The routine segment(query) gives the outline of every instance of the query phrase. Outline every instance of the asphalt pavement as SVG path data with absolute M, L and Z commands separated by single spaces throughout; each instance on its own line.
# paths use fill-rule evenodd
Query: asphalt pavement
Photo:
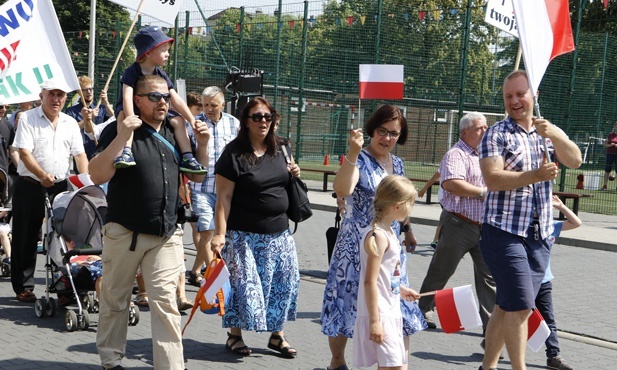
M 553 294 L 562 355 L 575 369 L 614 369 L 617 356 L 617 324 L 615 318 L 617 281 L 615 271 L 617 260 L 613 242 L 617 236 L 616 217 L 581 214 L 584 225 L 579 229 L 565 232 L 553 249 L 552 268 L 555 276 Z M 245 342 L 254 350 L 251 356 L 239 357 L 225 350 L 226 330 L 221 327 L 220 317 L 197 312 L 184 337 L 184 351 L 187 369 L 325 369 L 330 359 L 327 339 L 320 331 L 320 315 L 327 264 L 325 230 L 334 224 L 334 202 L 329 193 L 320 193 L 321 182 L 309 182 L 309 196 L 314 207 L 314 216 L 299 225 L 295 236 L 301 273 L 298 319 L 285 326 L 286 339 L 299 351 L 296 359 L 283 359 L 267 348 L 268 333 L 244 332 Z M 64 321 L 65 309 L 59 309 L 54 317 L 39 318 L 35 315 L 34 306 L 16 301 L 8 276 L 0 280 L 0 369 L 101 369 L 95 343 L 97 315 L 91 314 L 91 327 L 84 331 L 67 332 Z M 409 366 L 415 369 L 477 369 L 482 360 L 481 327 L 446 335 L 440 329 L 424 331 L 411 336 Z M 408 268 L 411 286 L 419 289 L 433 252 L 430 245 L 440 211 L 439 205 L 426 205 L 419 199 L 412 213 L 413 229 L 419 243 L 416 251 L 410 255 Z M 130 369 L 149 369 L 153 367 L 151 347 L 150 312 L 142 308 L 139 323 L 128 330 L 127 355 L 122 365 Z M 447 287 L 473 284 L 473 268 L 470 258 L 465 257 Z M 528 369 L 545 369 L 546 360 L 543 350 L 537 353 L 527 350 Z M 36 276 L 36 295 L 44 294 L 44 255 L 39 255 Z M 184 239 L 187 258 L 186 265 L 191 267 L 194 256 L 194 246 L 188 232 Z M 507 370 L 510 366 L 507 355 L 497 368 Z M 193 299 L 198 289 L 188 285 L 188 296 Z M 345 354 L 351 359 L 351 341 Z M 189 316 L 183 315 L 183 326 Z

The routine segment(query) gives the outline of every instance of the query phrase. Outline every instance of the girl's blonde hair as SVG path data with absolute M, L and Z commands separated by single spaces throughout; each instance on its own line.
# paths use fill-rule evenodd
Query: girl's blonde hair
M 375 240 L 375 233 L 378 222 L 382 220 L 387 210 L 392 206 L 398 204 L 403 204 L 406 208 L 406 214 L 410 215 L 417 193 L 417 192 L 412 182 L 404 176 L 396 175 L 389 175 L 384 178 L 377 187 L 373 203 L 374 205 L 373 231 L 369 238 L 369 242 L 373 253 L 377 255 L 377 246 Z

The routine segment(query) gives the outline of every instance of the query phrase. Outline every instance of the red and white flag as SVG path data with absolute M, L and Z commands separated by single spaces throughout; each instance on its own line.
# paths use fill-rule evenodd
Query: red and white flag
M 95 185 L 91 179 L 88 173 L 81 173 L 83 174 L 71 175 L 68 180 L 70 184 L 76 189 L 79 189 L 83 187 L 88 186 Z
M 404 81 L 404 65 L 385 65 L 361 64 L 359 67 L 359 95 L 360 99 L 403 99 Z
M 453 333 L 461 330 L 468 329 L 482 325 L 481 319 L 479 314 L 477 305 L 471 289 L 471 285 L 464 286 L 441 290 L 435 292 L 435 304 L 442 329 L 445 333 Z
M 535 307 L 531 312 L 531 313 L 528 319 L 528 341 L 527 343 L 531 350 L 538 352 L 542 347 L 550 334 L 550 330 L 548 326 L 538 310 Z
M 525 62 L 525 69 L 529 78 L 532 95 L 535 97 L 541 81 L 550 61 L 554 58 L 575 49 L 571 25 L 568 0 L 545 0 L 541 1 L 519 0 L 512 0 L 519 36 L 519 40 Z
M 211 263 L 215 264 L 210 274 L 207 278 L 202 280 L 204 291 L 204 297 L 209 304 L 214 304 L 215 302 L 217 292 L 218 292 L 229 279 L 230 275 L 229 271 L 223 259 L 215 259 Z

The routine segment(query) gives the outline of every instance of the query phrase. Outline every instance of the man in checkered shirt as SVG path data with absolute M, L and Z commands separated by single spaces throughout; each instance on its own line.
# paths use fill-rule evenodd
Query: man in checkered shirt
M 549 260 L 550 246 L 548 239 L 553 232 L 552 195 L 552 181 L 560 174 L 555 160 L 570 168 L 578 168 L 582 163 L 581 153 L 577 145 L 560 129 L 546 120 L 533 117 L 534 102 L 525 71 L 514 71 L 505 78 L 502 90 L 504 102 L 508 117 L 489 128 L 482 140 L 479 153 L 481 170 L 488 189 L 485 205 L 485 212 L 480 243 L 482 254 L 494 278 L 497 288 L 496 305 L 490 318 L 486 333 L 486 346 L 482 369 L 488 370 L 496 368 L 500 352 L 505 343 L 513 370 L 525 369 L 525 349 L 527 337 L 527 319 L 532 309 Z M 545 157 L 543 140 L 546 140 L 550 158 Z

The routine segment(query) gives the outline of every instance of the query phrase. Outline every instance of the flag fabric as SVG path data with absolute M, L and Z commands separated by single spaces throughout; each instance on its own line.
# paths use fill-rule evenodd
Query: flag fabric
M 404 65 L 381 65 L 361 64 L 359 67 L 359 78 L 360 84 L 359 95 L 360 99 L 403 99 L 404 79 Z
M 471 289 L 471 285 L 464 286 L 441 290 L 435 292 L 435 304 L 442 329 L 445 333 L 453 333 L 461 330 L 468 329 L 482 325 L 481 319 L 479 314 L 477 305 Z
M 170 26 L 174 26 L 176 17 L 181 7 L 183 0 L 168 1 L 154 0 L 143 0 L 145 2 L 141 9 L 140 13 L 154 18 L 163 22 Z M 109 0 L 112 2 L 125 7 L 134 11 L 138 9 L 142 1 L 142 0 Z
M 604 9 L 607 10 L 608 8 L 608 6 L 609 0 L 605 0 L 603 1 L 604 5 Z
M 211 273 L 206 278 L 202 280 L 202 284 L 204 292 L 204 297 L 206 301 L 211 304 L 214 304 L 216 297 L 217 293 L 229 279 L 230 275 L 229 271 L 223 259 L 214 259 L 211 264 L 213 264 Z
M 488 0 L 486 7 L 485 22 L 513 36 L 518 37 L 518 33 L 516 25 L 516 19 L 515 19 L 511 1 L 495 0 Z
M 542 78 L 550 61 L 556 57 L 575 49 L 571 25 L 568 0 L 546 0 L 540 1 L 518 0 L 512 0 L 513 7 L 516 18 L 520 45 L 524 56 L 525 66 L 533 96 L 535 97 Z
M 69 176 L 69 182 L 74 188 L 76 190 L 81 188 L 87 186 L 95 185 L 92 181 L 88 173 L 81 173 L 83 174 L 73 175 Z
M 528 341 L 527 343 L 531 350 L 538 352 L 543 346 L 546 340 L 550 334 L 550 330 L 548 326 L 538 310 L 535 307 L 531 312 L 531 313 L 528 319 Z
M 38 100 L 41 89 L 41 84 L 46 81 L 52 81 L 65 91 L 71 91 L 79 89 L 79 85 L 74 67 L 51 0 L 9 0 L 0 7 L 0 69 L 0 100 L 5 104 L 15 103 Z

